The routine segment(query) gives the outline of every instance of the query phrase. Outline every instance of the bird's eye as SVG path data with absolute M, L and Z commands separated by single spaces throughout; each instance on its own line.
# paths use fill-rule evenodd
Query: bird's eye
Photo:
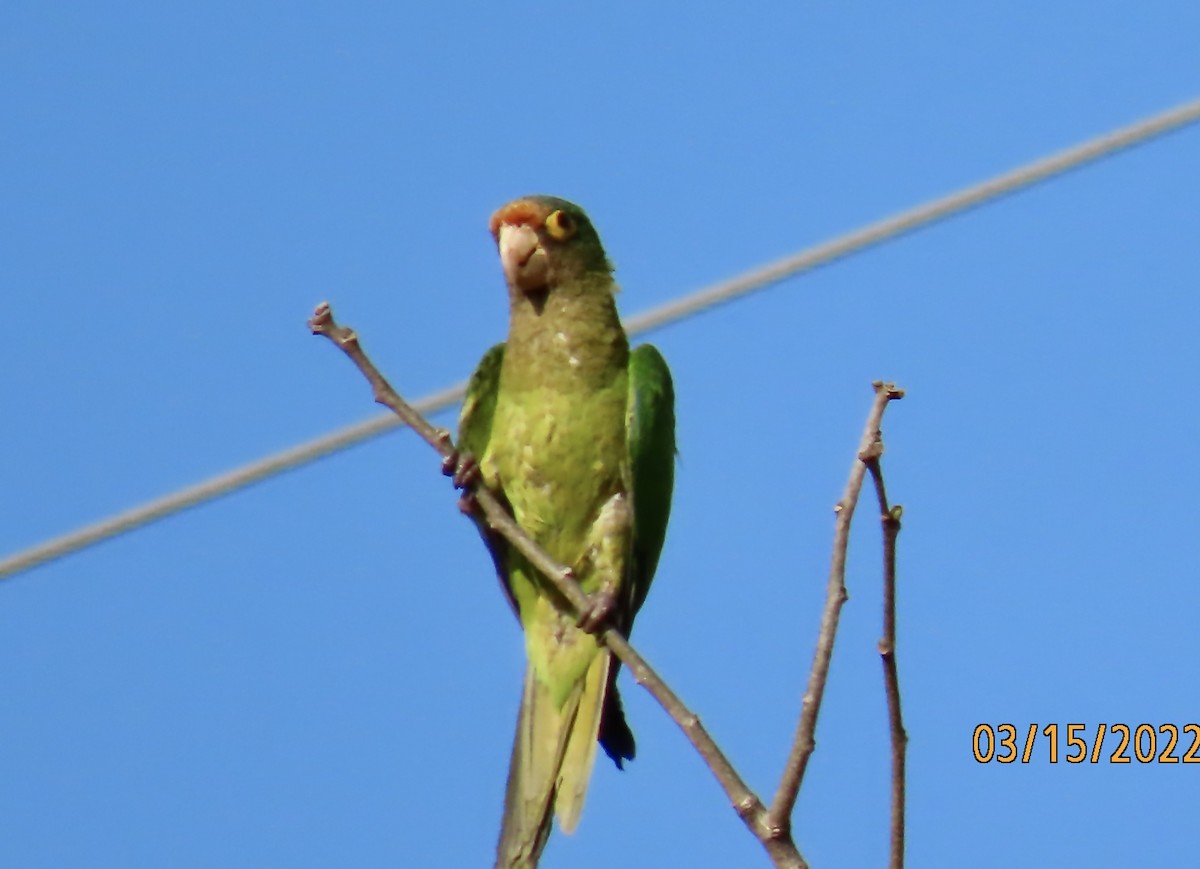
M 574 219 L 568 214 L 561 210 L 556 210 L 545 219 L 545 227 L 550 236 L 559 241 L 564 241 L 573 236 L 577 228 Z

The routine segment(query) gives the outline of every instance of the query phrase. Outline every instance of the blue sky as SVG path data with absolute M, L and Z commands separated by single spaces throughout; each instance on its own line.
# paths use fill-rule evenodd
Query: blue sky
M 4 309 L 0 552 L 5 553 L 376 413 L 357 371 L 303 325 L 315 302 L 328 298 L 400 390 L 413 399 L 462 378 L 505 329 L 505 291 L 485 222 L 493 208 L 524 192 L 553 192 L 586 206 L 617 265 L 627 315 L 1200 94 L 1199 14 L 1190 3 L 912 4 L 456 4 L 48 4 L 10 0 L 0 14 L 0 264 Z M 1199 765 L 1048 763 L 1040 741 L 1029 764 L 977 764 L 969 746 L 977 723 L 1185 724 L 1200 719 L 1194 653 L 1198 577 L 1196 351 L 1200 130 L 1190 129 L 652 335 L 676 373 L 680 452 L 675 512 L 657 580 L 633 641 L 694 709 L 755 789 L 771 794 L 791 737 L 815 639 L 833 516 L 877 377 L 909 390 L 886 418 L 888 487 L 907 512 L 900 547 L 900 664 L 909 737 L 909 865 L 1182 865 L 1194 858 Z M 0 584 L 0 843 L 10 866 L 480 866 L 491 860 L 523 664 L 520 640 L 482 551 L 426 445 L 403 431 Z M 842 630 L 796 826 L 799 845 L 815 867 L 881 865 L 887 846 L 887 740 L 879 662 L 879 531 L 866 508 L 854 533 Z M 551 840 L 544 866 L 766 866 L 706 769 L 650 698 L 630 682 L 624 692 L 640 755 L 625 774 L 599 762 L 579 832 Z

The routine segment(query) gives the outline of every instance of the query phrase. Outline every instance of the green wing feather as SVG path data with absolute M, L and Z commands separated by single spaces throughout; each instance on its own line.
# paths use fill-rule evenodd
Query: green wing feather
M 499 389 L 500 373 L 506 345 L 502 342 L 493 346 L 484 354 L 468 382 L 467 390 L 460 413 L 457 446 L 460 452 L 469 452 L 477 459 L 482 456 L 490 439 L 492 424 Z
M 500 374 L 506 345 L 502 342 L 490 348 L 481 359 L 469 381 L 460 413 L 457 446 L 460 454 L 469 454 L 478 461 L 483 455 L 490 440 L 493 420 L 499 390 Z M 490 529 L 484 521 L 473 517 L 477 528 L 492 558 L 498 579 L 515 614 L 517 609 L 504 561 L 508 544 L 503 537 Z
M 659 351 L 652 345 L 641 345 L 632 351 L 629 362 L 629 380 L 630 396 L 627 420 L 627 440 L 631 467 L 634 522 L 633 558 L 628 585 L 630 606 L 626 634 L 634 617 L 644 602 L 654 575 L 665 538 L 670 512 L 674 478 L 675 440 L 674 391 L 669 368 Z
M 617 624 L 623 634 L 629 636 L 634 618 L 644 602 L 655 572 L 665 537 L 670 511 L 674 477 L 675 443 L 674 391 L 670 372 L 661 354 L 652 345 L 642 345 L 632 351 L 629 360 L 629 396 L 626 423 L 634 529 L 630 565 L 621 589 L 622 605 Z M 605 704 L 598 736 L 601 746 L 619 768 L 636 754 L 636 742 L 625 718 L 616 681 L 621 663 L 614 659 L 609 670 Z

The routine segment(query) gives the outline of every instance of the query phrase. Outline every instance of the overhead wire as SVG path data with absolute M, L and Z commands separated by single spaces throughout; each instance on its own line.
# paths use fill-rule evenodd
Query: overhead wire
M 1200 98 L 1143 119 L 950 194 L 922 204 L 810 248 L 675 299 L 626 320 L 625 325 L 631 335 L 655 329 L 764 288 L 799 273 L 861 251 L 1113 153 L 1200 120 Z M 18 552 L 0 560 L 0 580 L 9 577 L 289 470 L 351 447 L 402 425 L 394 415 L 386 414 L 351 425 L 245 465 Z M 467 384 L 463 381 L 413 402 L 414 408 L 428 416 L 461 400 Z

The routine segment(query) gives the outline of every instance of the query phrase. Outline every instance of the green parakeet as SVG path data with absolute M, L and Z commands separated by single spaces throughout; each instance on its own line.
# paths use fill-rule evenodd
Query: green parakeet
M 594 604 L 584 619 L 603 616 L 626 636 L 644 600 L 660 556 L 669 516 L 675 455 L 673 386 L 667 365 L 655 347 L 643 345 L 631 351 L 615 307 L 612 267 L 586 214 L 572 202 L 532 195 L 504 205 L 491 217 L 490 228 L 497 244 L 508 290 L 510 321 L 507 341 L 490 349 L 472 376 L 460 418 L 458 447 L 464 459 L 509 510 L 519 525 L 557 561 L 570 567 Z M 598 742 L 619 767 L 635 753 L 634 739 L 623 714 L 615 680 L 620 663 L 584 629 L 578 615 L 544 577 L 477 517 L 504 589 L 524 631 L 528 662 L 510 765 L 496 866 L 535 867 L 549 834 L 553 811 L 563 832 L 571 833 L 579 822 Z

